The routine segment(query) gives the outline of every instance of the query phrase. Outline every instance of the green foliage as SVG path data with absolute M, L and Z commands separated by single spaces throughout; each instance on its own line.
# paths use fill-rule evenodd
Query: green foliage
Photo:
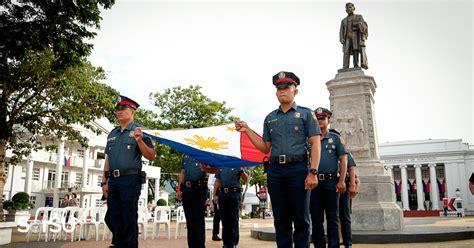
M 250 178 L 249 183 L 251 186 L 257 186 L 256 189 L 260 188 L 260 186 L 266 185 L 267 180 L 266 173 L 264 173 L 264 169 L 263 165 L 259 165 L 254 167 L 249 170 L 249 174 Z
M 15 61 L 23 60 L 29 51 L 41 51 L 51 47 L 57 59 L 54 62 L 54 69 L 63 69 L 73 65 L 82 63 L 84 57 L 89 55 L 94 45 L 84 42 L 93 38 L 96 34 L 93 29 L 100 29 L 99 24 L 102 18 L 100 17 L 101 9 L 107 9 L 111 8 L 115 1 L 111 0 L 80 1 L 46 0 L 39 1 L 35 0 L 4 0 L 0 2 L 0 24 L 0 44 L 4 45 L 2 52 L 5 58 Z
M 26 210 L 32 208 L 34 208 L 34 205 L 30 202 L 29 197 L 29 195 L 25 192 L 18 192 L 13 196 L 11 201 L 5 201 L 3 204 L 3 208 L 5 209 L 22 210 Z
M 7 141 L 6 148 L 12 150 L 14 155 L 10 162 L 17 163 L 22 156 L 27 156 L 32 150 L 40 148 L 35 144 L 39 136 L 55 138 L 64 137 L 73 141 L 77 141 L 83 146 L 87 146 L 87 141 L 74 126 L 78 124 L 99 134 L 99 129 L 90 122 L 103 116 L 114 120 L 114 96 L 119 94 L 112 88 L 99 82 L 105 78 L 105 72 L 100 68 L 95 67 L 86 61 L 62 70 L 54 70 L 53 65 L 55 58 L 53 51 L 49 49 L 42 52 L 29 52 L 24 59 L 18 61 L 10 66 L 14 83 L 8 81 L 4 87 L 4 93 L 3 98 L 8 100 L 6 105 L 2 107 L 6 116 L 0 122 L 4 123 L 4 128 L 0 129 L 0 138 Z
M 157 202 L 157 206 L 167 206 L 167 201 L 163 199 L 159 199 Z
M 226 107 L 226 102 L 221 102 L 213 101 L 202 93 L 200 86 L 190 86 L 186 88 L 179 87 L 167 88 L 163 93 L 151 93 L 150 98 L 159 110 L 159 114 L 146 115 L 139 113 L 136 117 L 137 121 L 146 125 L 151 128 L 162 129 L 174 129 L 181 128 L 186 129 L 191 127 L 198 128 L 219 125 L 231 122 L 235 117 L 229 115 L 233 108 Z M 169 181 L 174 189 L 181 170 L 180 162 L 183 154 L 165 145 L 159 144 L 155 146 L 157 156 L 153 164 L 162 168 L 162 182 Z

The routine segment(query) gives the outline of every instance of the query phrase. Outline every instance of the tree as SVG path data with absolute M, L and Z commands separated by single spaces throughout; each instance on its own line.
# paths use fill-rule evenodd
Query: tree
M 85 39 L 91 39 L 97 34 L 89 29 L 99 28 L 101 6 L 106 9 L 114 4 L 114 0 L 78 1 L 42 1 L 24 0 L 20 1 L 4 0 L 0 2 L 0 63 L 0 86 L 1 90 L 0 113 L 0 179 L 0 205 L 3 200 L 5 157 L 6 149 L 12 150 L 14 155 L 8 162 L 15 163 L 35 149 L 37 150 L 36 141 L 39 136 L 50 137 L 54 139 L 66 138 L 86 145 L 88 141 L 72 126 L 80 125 L 98 132 L 90 123 L 92 120 L 103 117 L 112 117 L 115 90 L 99 82 L 106 77 L 104 71 L 100 68 L 92 66 L 86 59 L 92 49 L 92 44 L 85 43 Z M 0 221 L 3 221 L 3 212 L 0 212 Z
M 201 86 L 190 86 L 186 88 L 179 87 L 167 88 L 163 93 L 151 93 L 150 98 L 158 109 L 159 113 L 152 117 L 143 115 L 137 115 L 137 121 L 141 123 L 147 123 L 154 128 L 161 129 L 171 129 L 182 128 L 186 129 L 191 127 L 198 128 L 219 125 L 231 122 L 235 117 L 229 115 L 232 109 L 226 106 L 226 101 L 220 102 L 214 101 L 204 95 L 201 91 Z M 169 181 L 172 187 L 175 188 L 181 168 L 180 163 L 182 157 L 181 153 L 165 145 L 157 144 L 155 147 L 157 154 L 153 164 L 162 168 L 162 182 Z

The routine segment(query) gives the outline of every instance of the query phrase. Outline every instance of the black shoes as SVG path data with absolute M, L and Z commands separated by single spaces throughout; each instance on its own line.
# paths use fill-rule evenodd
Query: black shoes
M 216 234 L 215 233 L 212 237 L 212 240 L 215 241 L 221 241 L 222 239 Z

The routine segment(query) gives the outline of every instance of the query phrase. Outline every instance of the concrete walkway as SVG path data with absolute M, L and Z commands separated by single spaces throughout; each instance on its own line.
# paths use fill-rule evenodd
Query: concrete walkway
M 8 245 L 0 246 L 3 248 L 41 248 L 45 247 L 52 248 L 90 248 L 107 247 L 111 240 L 103 241 L 89 241 L 63 242 L 45 242 L 43 241 L 37 242 L 35 238 L 30 238 L 30 243 L 25 243 L 24 234 L 14 232 L 13 241 L 16 242 Z M 273 219 L 262 220 L 260 219 L 247 219 L 241 221 L 240 238 L 239 248 L 271 248 L 276 247 L 276 243 L 271 241 L 261 241 L 250 237 L 250 229 L 255 226 L 262 227 L 273 227 Z M 375 244 L 354 244 L 353 248 L 403 248 L 407 247 L 420 248 L 470 248 L 474 247 L 474 240 L 464 240 L 460 241 L 456 241 L 432 243 L 414 243 L 392 244 L 385 244 L 381 245 Z M 162 227 L 158 239 L 151 239 L 151 231 L 149 231 L 147 240 L 139 239 L 139 246 L 145 248 L 183 248 L 187 247 L 187 243 L 185 235 L 177 238 L 179 239 L 174 239 L 174 226 L 171 227 L 172 239 L 168 240 L 165 235 Z M 462 226 L 474 228 L 474 217 L 461 218 L 463 219 L 447 218 L 434 218 L 430 220 L 428 225 L 443 226 L 447 227 L 454 226 Z M 206 247 L 211 248 L 218 248 L 222 247 L 222 242 L 210 241 L 211 233 L 209 229 L 206 233 L 207 240 Z M 416 219 L 410 218 L 410 222 L 416 222 Z M 422 225 L 427 225 L 425 219 Z M 151 225 L 148 230 L 152 230 Z

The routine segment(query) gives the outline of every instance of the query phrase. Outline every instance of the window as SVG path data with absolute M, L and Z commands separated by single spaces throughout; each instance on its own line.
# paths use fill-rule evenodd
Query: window
M 103 176 L 99 175 L 101 176 L 98 176 L 98 180 L 97 185 L 100 186 L 102 186 L 99 184 L 101 184 Z
M 21 179 L 25 179 L 26 177 L 26 167 L 22 167 Z
M 76 173 L 76 175 L 75 184 L 78 185 L 82 184 L 82 173 Z
M 67 188 L 69 184 L 69 172 L 64 172 L 63 170 L 61 178 L 62 185 L 65 185 Z
M 103 204 L 102 203 L 100 199 L 96 199 L 95 202 L 95 206 L 98 207 L 102 207 Z
M 31 196 L 30 197 L 30 201 L 34 204 L 32 205 L 36 205 L 36 203 L 37 197 L 33 195 Z
M 83 158 L 84 158 L 84 150 L 82 149 L 78 149 L 77 151 L 78 157 Z
M 5 167 L 4 165 L 4 170 L 6 180 L 8 177 L 9 171 L 9 167 L 7 164 Z M 5 199 L 4 197 L 3 199 Z
M 421 169 L 422 178 L 425 179 L 429 179 L 430 177 L 429 172 L 429 168 L 425 166 L 422 166 Z
M 87 177 L 87 185 L 91 185 L 90 182 L 90 180 L 91 174 L 88 174 Z
M 33 168 L 33 180 L 39 181 L 40 173 L 40 169 L 38 168 Z

